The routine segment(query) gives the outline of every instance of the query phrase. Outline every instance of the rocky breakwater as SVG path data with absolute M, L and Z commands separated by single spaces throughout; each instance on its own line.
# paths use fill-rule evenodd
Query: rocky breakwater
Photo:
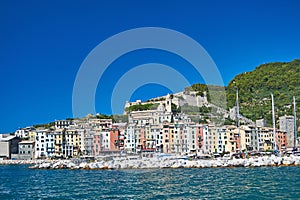
M 300 166 L 300 156 L 295 156 L 293 155 L 289 156 L 279 157 L 272 155 L 273 156 L 253 157 L 246 159 L 224 159 L 220 158 L 211 160 L 191 160 L 183 159 L 179 157 L 164 157 L 144 158 L 132 159 L 124 157 L 120 158 L 114 158 L 108 161 L 103 160 L 99 160 L 92 162 L 88 162 L 81 160 L 59 160 L 55 161 L 38 163 L 30 167 L 34 169 L 84 169 L 95 170 L 132 169 L 171 168 L 201 168 L 224 167 L 251 167 L 274 166 Z
M 37 165 L 45 163 L 50 162 L 49 160 L 0 160 L 0 165 L 17 165 L 21 164 L 28 165 Z

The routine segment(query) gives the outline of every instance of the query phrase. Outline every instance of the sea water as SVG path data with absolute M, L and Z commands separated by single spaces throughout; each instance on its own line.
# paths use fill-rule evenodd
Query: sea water
M 300 199 L 300 167 L 270 167 L 248 168 L 214 168 L 192 169 L 168 169 L 102 170 L 48 170 L 28 169 L 28 165 L 2 165 L 0 168 L 0 200 L 9 199 Z

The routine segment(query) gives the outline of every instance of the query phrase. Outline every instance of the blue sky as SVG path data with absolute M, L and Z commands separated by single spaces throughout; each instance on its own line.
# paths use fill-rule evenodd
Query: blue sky
M 295 0 L 251 1 L 176 1 L 172 0 L 160 1 L 133 1 L 32 1 L 0 1 L 0 8 L 0 100 L 0 133 L 11 132 L 18 128 L 40 123 L 45 123 L 58 119 L 64 119 L 72 116 L 72 91 L 77 72 L 86 56 L 100 43 L 111 36 L 126 30 L 142 27 L 162 27 L 178 31 L 187 35 L 195 40 L 204 47 L 216 64 L 222 76 L 225 85 L 236 75 L 243 72 L 252 70 L 260 64 L 273 61 L 290 61 L 300 57 L 300 26 L 299 1 Z M 179 68 L 188 64 L 184 61 L 166 52 L 151 50 L 144 50 L 131 53 L 121 57 L 112 64 L 103 78 L 105 84 L 98 87 L 96 95 L 96 112 L 110 114 L 109 103 L 112 87 L 125 70 L 114 70 L 114 66 L 124 66 L 128 70 L 134 65 L 150 62 L 156 62 Z M 145 85 L 137 90 L 133 95 L 131 100 L 148 98 L 165 94 L 170 90 L 160 85 Z M 193 71 L 184 72 L 191 82 L 202 82 L 194 76 Z

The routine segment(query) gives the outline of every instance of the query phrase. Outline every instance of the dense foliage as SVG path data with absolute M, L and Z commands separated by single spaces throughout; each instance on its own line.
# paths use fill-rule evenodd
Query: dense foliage
M 128 110 L 128 112 L 135 111 L 152 110 L 157 108 L 159 104 L 150 103 L 148 104 L 141 104 L 133 105 L 125 109 L 126 113 Z
M 291 116 L 293 113 L 293 105 L 292 107 L 293 95 L 299 103 L 300 93 L 300 60 L 295 60 L 291 62 L 278 62 L 265 64 L 261 65 L 251 72 L 246 72 L 235 77 L 229 84 L 226 89 L 227 97 L 228 107 L 234 107 L 236 100 L 236 87 L 239 91 L 240 110 L 241 114 L 253 120 L 264 118 L 267 119 L 267 123 L 271 124 L 272 113 L 271 110 L 271 92 L 274 96 L 276 115 L 277 118 L 286 114 Z M 299 104 L 298 107 L 298 112 L 299 114 Z
M 49 122 L 51 123 L 41 124 L 37 124 L 32 126 L 37 129 L 38 128 L 43 128 L 47 129 L 50 128 L 55 125 L 55 122 Z
M 260 65 L 253 72 L 246 72 L 236 76 L 228 85 L 226 88 L 226 99 L 222 91 L 223 87 L 217 86 L 211 86 L 203 84 L 195 84 L 185 89 L 185 91 L 198 91 L 197 95 L 203 95 L 205 91 L 208 97 L 208 101 L 217 105 L 221 104 L 227 100 L 227 109 L 232 108 L 236 103 L 236 90 L 238 87 L 239 93 L 240 113 L 244 116 L 255 121 L 257 119 L 265 118 L 270 126 L 272 121 L 271 102 L 271 92 L 274 96 L 276 117 L 293 114 L 293 107 L 292 103 L 294 95 L 296 97 L 297 107 L 297 113 L 300 113 L 299 105 L 300 101 L 300 60 L 295 60 L 291 62 L 277 62 Z M 212 102 L 211 97 L 214 97 L 214 102 Z

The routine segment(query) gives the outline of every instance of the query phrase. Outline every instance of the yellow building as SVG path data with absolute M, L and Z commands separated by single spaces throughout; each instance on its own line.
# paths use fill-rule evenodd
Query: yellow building
M 65 155 L 69 157 L 78 156 L 80 154 L 81 150 L 80 151 L 81 143 L 81 138 L 77 131 L 78 130 L 74 130 L 70 129 L 71 130 L 66 130 L 65 135 L 65 139 L 66 143 L 65 148 Z
M 265 127 L 260 129 L 258 134 L 259 148 L 260 151 L 264 151 L 271 150 L 273 149 L 272 145 L 274 141 L 273 136 L 273 130 L 274 129 Z
M 54 133 L 54 150 L 55 148 L 54 156 L 57 157 L 70 157 L 77 156 L 79 155 L 81 151 L 82 139 L 81 135 L 79 134 L 77 130 L 73 130 L 57 129 Z
M 63 146 L 65 139 L 65 133 L 64 135 L 65 130 L 63 129 L 57 129 L 54 133 L 54 150 L 55 148 L 54 156 L 57 157 L 63 157 L 64 155 L 63 150 Z
M 273 149 L 273 143 L 269 140 L 265 140 L 263 144 L 263 147 L 264 151 L 272 151 Z
M 36 139 L 36 131 L 34 130 L 32 130 L 28 132 L 28 136 L 30 141 L 35 141 Z
M 163 136 L 163 152 L 166 153 L 171 153 L 170 142 L 170 130 L 168 122 L 167 124 L 166 122 L 163 126 L 162 132 Z
M 223 151 L 219 148 L 221 145 L 221 135 L 219 135 L 219 132 L 217 128 L 213 126 L 208 126 L 208 131 L 210 132 L 211 136 L 212 145 L 211 146 L 211 152 L 214 153 L 220 153 Z
M 225 132 L 222 132 L 222 146 L 223 152 L 230 152 L 232 155 L 232 153 L 236 153 L 237 147 L 237 142 L 235 138 L 236 130 L 236 126 L 228 126 Z

